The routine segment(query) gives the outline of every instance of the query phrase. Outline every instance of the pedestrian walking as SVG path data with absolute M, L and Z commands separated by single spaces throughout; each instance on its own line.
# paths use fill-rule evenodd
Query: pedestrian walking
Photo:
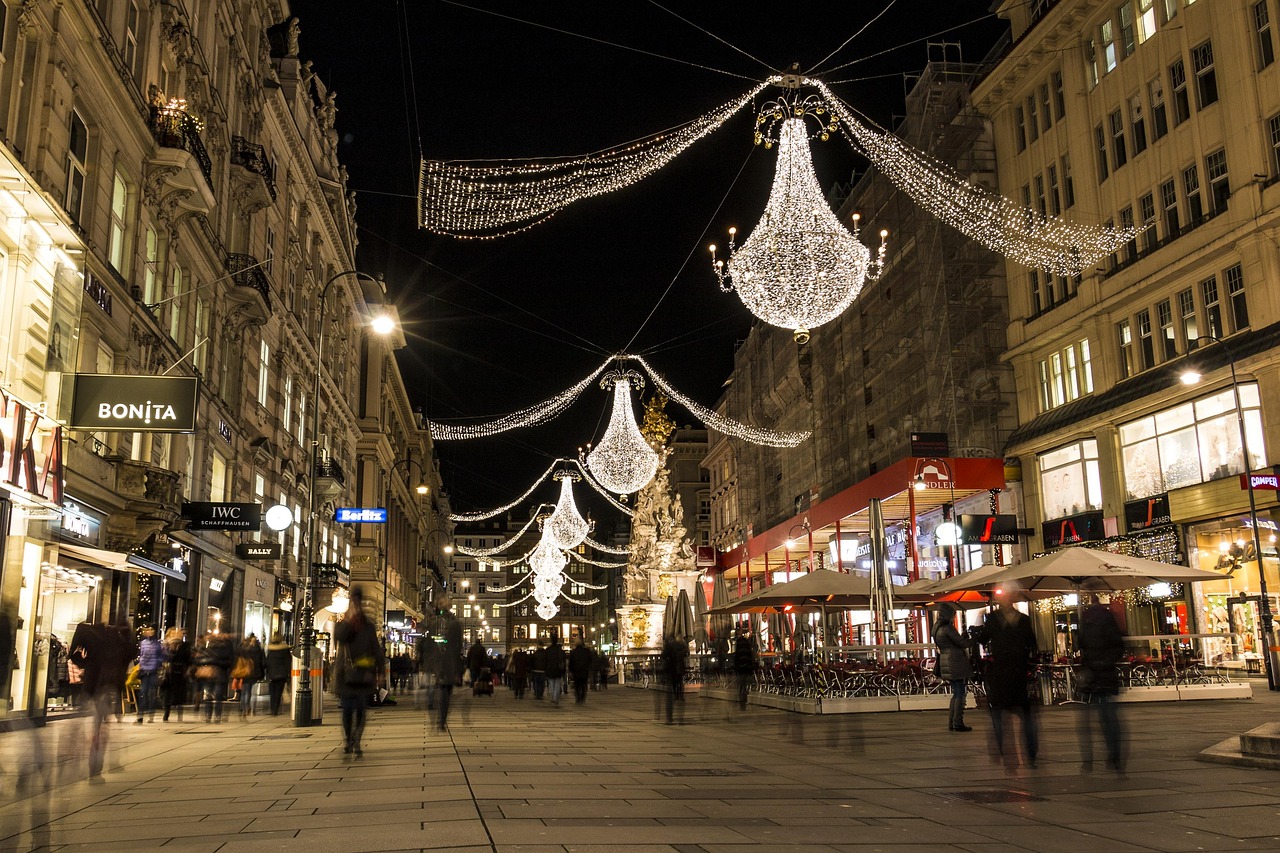
M 568 658 L 568 671 L 573 683 L 576 705 L 585 702 L 592 668 L 593 657 L 592 650 L 585 645 L 583 637 L 579 636 L 574 647 L 570 652 Z
M 385 680 L 386 661 L 374 624 L 363 611 L 363 588 L 355 587 L 350 590 L 348 610 L 334 628 L 333 635 L 338 648 L 334 675 L 335 689 L 340 701 L 344 739 L 344 754 L 353 754 L 357 758 L 362 756 L 362 738 L 365 726 L 367 709 L 375 691 Z
M 163 662 L 161 643 L 156 637 L 155 627 L 145 626 L 142 630 L 142 635 L 139 645 L 138 663 L 140 679 L 136 694 L 137 725 L 143 725 L 145 715 L 148 722 L 153 722 L 158 696 L 157 692 L 159 673 Z
M 260 643 L 254 633 L 250 633 L 237 649 L 237 658 L 232 674 L 236 682 L 232 686 L 237 692 L 240 703 L 240 719 L 244 720 L 253 713 L 253 694 L 256 684 L 263 679 L 265 672 L 265 655 Z
M 546 653 L 545 673 L 548 687 L 549 702 L 554 706 L 558 706 L 563 689 L 565 670 L 565 654 L 560 644 L 558 634 L 552 634 Z
M 269 700 L 269 708 L 271 716 L 278 716 L 281 712 L 283 695 L 292 671 L 292 657 L 291 648 L 280 632 L 272 633 L 265 655 L 265 677 L 268 682 Z
M 197 644 L 193 654 L 194 673 L 200 693 L 198 703 L 204 706 L 204 722 L 222 723 L 223 718 L 223 703 L 226 699 L 230 671 L 234 664 L 235 650 L 231 635 L 210 630 Z
M 967 685 L 972 673 L 969 656 L 969 642 L 955 627 L 956 606 L 950 603 L 943 603 L 938 606 L 938 611 L 932 633 L 933 640 L 938 650 L 935 674 L 942 681 L 951 687 L 951 699 L 949 709 L 949 731 L 967 732 L 973 729 L 964 723 L 964 714 L 967 697 Z
M 1081 661 L 1079 672 L 1079 689 L 1084 700 L 1079 719 L 1079 738 L 1083 768 L 1089 772 L 1093 766 L 1093 744 L 1092 721 L 1096 717 L 1103 738 L 1107 768 L 1123 775 L 1125 764 L 1125 734 L 1116 700 L 1120 687 L 1119 663 L 1124 655 L 1123 631 L 1110 607 L 1097 601 L 1096 596 L 1093 603 L 1086 607 L 1081 616 L 1078 633 Z
M 684 710 L 684 688 L 689 650 L 688 643 L 678 636 L 667 635 L 664 639 L 661 655 L 661 659 L 666 682 L 666 722 L 673 725 L 675 706 L 679 703 L 681 723 L 683 722 Z
M 440 731 L 446 731 L 452 693 L 455 686 L 461 683 L 463 660 L 462 653 L 463 643 L 461 623 L 450 609 L 451 600 L 448 595 L 439 595 L 436 600 L 442 622 L 441 632 L 444 639 L 436 648 L 437 712 L 436 716 L 437 726 Z
M 482 670 L 490 668 L 488 652 L 478 639 L 472 645 L 467 654 L 467 663 L 471 684 L 476 684 L 480 679 Z
M 523 699 L 526 689 L 530 659 L 529 652 L 519 647 L 512 653 L 508 666 L 508 675 L 511 688 L 516 699 Z
M 535 700 L 541 700 L 544 696 L 546 680 L 546 667 L 547 651 L 540 638 L 531 657 L 531 671 L 533 692 Z
M 188 702 L 189 674 L 192 668 L 192 651 L 182 628 L 172 627 L 166 633 L 162 652 L 163 662 L 159 685 L 163 698 L 163 722 L 169 722 L 172 708 L 177 707 L 177 718 L 180 723 L 183 717 L 183 706 Z
M 1038 749 L 1037 721 L 1028 690 L 1028 681 L 1035 667 L 1038 648 L 1030 618 L 1015 608 L 1015 602 L 1023 598 L 1017 586 L 1009 585 L 995 593 L 999 608 L 986 617 L 978 633 L 978 640 L 986 646 L 989 657 L 985 672 L 985 684 L 992 722 L 995 753 L 1011 768 L 1016 766 L 1015 749 L 1005 743 L 1006 726 L 1010 713 L 1020 719 L 1027 765 L 1036 768 Z
M 72 638 L 69 659 L 82 670 L 82 689 L 90 704 L 92 716 L 88 760 L 89 777 L 93 781 L 100 781 L 110 733 L 104 725 L 109 712 L 120 716 L 121 694 L 129 664 L 137 655 L 137 647 L 134 643 L 130 629 L 123 625 L 99 625 L 83 622 L 77 626 Z
M 746 710 L 748 702 L 748 693 L 756 668 L 756 652 L 753 640 L 749 632 L 744 627 L 739 626 L 735 639 L 733 655 L 733 665 L 736 681 L 738 700 L 740 710 Z
M 596 649 L 593 654 L 592 669 L 592 690 L 602 690 L 607 689 L 607 680 L 609 665 L 609 659 L 601 649 Z

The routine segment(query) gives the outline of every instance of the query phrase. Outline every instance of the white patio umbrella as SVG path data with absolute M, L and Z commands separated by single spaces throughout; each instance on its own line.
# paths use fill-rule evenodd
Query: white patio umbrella
M 1111 590 L 1124 590 L 1159 582 L 1188 582 L 1220 580 L 1223 575 L 1214 572 L 1085 547 L 1071 547 L 1025 562 L 1009 566 L 989 566 L 939 582 L 930 591 L 934 596 L 964 590 L 996 590 L 1003 584 L 1015 583 L 1025 590 L 1039 592 L 1075 592 L 1087 582 Z

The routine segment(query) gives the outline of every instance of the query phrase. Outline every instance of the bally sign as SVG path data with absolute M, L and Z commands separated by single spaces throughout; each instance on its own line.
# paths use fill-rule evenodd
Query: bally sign
M 248 560 L 275 560 L 281 558 L 281 545 L 277 543 L 266 543 L 262 544 L 252 543 L 242 543 L 236 545 L 236 553 L 238 557 Z
M 238 529 L 259 530 L 261 526 L 261 505 L 256 503 L 185 502 L 182 506 L 181 518 L 191 521 L 190 530 Z
M 72 377 L 73 385 L 70 425 L 73 429 L 124 431 L 177 432 L 193 432 L 195 428 L 199 381 L 197 377 L 131 376 L 104 374 L 77 374 Z

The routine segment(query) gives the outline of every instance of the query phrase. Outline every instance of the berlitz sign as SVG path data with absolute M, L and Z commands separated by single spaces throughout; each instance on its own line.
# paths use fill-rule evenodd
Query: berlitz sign
M 132 376 L 105 374 L 77 374 L 72 377 L 73 384 L 70 426 L 75 429 L 105 431 L 194 432 L 200 380 L 196 377 Z
M 181 517 L 191 521 L 190 530 L 238 529 L 259 530 L 261 526 L 261 505 L 256 503 L 185 502 L 182 506 Z
M 335 522 L 340 523 L 387 523 L 387 510 L 383 508 L 337 508 L 335 512 Z

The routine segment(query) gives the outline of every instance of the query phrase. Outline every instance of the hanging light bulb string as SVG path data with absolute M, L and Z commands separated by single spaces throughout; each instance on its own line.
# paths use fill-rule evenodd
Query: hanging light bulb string
M 599 602 L 599 598 L 595 598 L 587 600 L 578 600 L 562 590 L 559 595 L 570 603 L 581 606 L 591 605 Z
M 543 502 L 534 508 L 529 519 L 521 529 L 506 541 L 492 548 L 469 548 L 465 546 L 455 546 L 455 550 L 459 553 L 466 556 L 481 557 L 491 556 L 502 552 L 513 546 L 527 531 L 538 518 L 538 514 L 544 508 L 552 506 Z
M 629 517 L 634 517 L 634 511 L 625 505 L 621 503 L 601 485 L 597 483 L 580 459 L 569 460 L 574 463 L 582 473 L 585 481 L 599 494 L 605 498 L 613 507 Z
M 627 566 L 628 562 L 613 562 L 599 561 L 581 554 L 574 552 L 569 552 L 571 558 L 583 563 L 603 568 L 608 568 L 612 569 L 619 568 L 623 568 Z
M 449 516 L 450 520 L 456 522 L 465 522 L 483 520 L 494 517 L 515 507 L 523 501 L 540 485 L 549 477 L 561 460 L 556 459 L 541 475 L 521 496 L 510 503 L 492 510 L 467 513 L 454 513 Z
M 583 542 L 596 550 L 605 553 L 619 555 L 630 555 L 630 548 L 616 548 L 602 544 L 593 540 L 588 536 Z

